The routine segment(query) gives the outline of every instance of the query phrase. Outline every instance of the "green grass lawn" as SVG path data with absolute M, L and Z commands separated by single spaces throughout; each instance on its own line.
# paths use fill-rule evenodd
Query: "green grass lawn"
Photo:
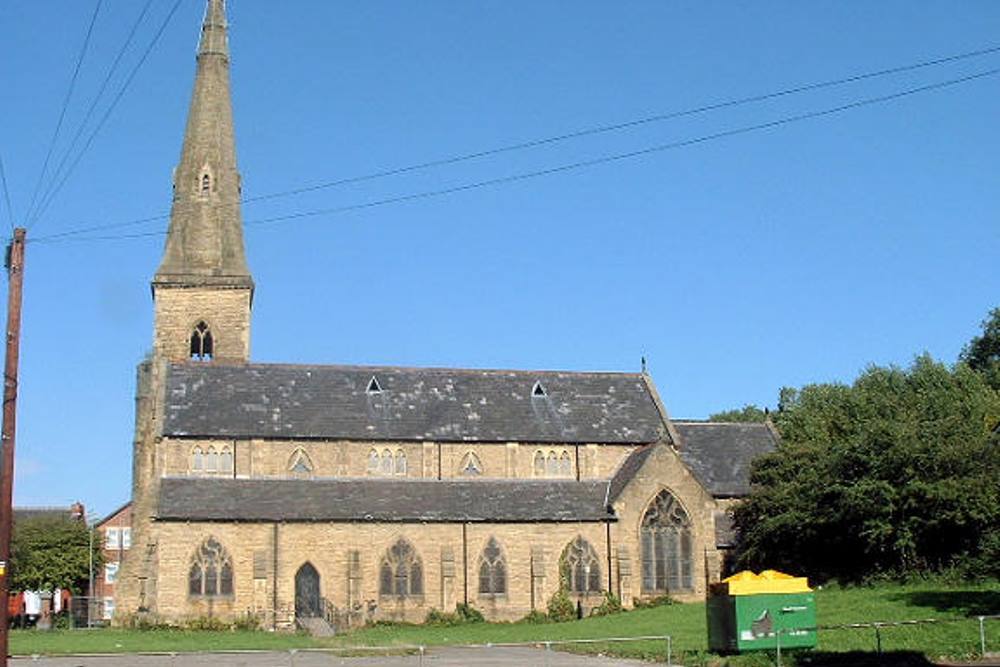
M 318 647 L 445 645 L 452 644 L 517 642 L 668 634 L 673 637 L 675 658 L 681 655 L 685 665 L 718 663 L 718 659 L 706 654 L 705 604 L 697 603 L 638 610 L 610 616 L 560 624 L 485 623 L 446 627 L 383 625 L 364 628 L 322 641 L 299 635 L 263 632 L 232 632 L 85 630 L 49 632 L 16 630 L 10 637 L 13 654 L 53 654 L 73 652 L 199 651 L 229 649 L 284 649 Z M 950 621 L 940 624 L 882 628 L 883 651 L 913 651 L 932 657 L 972 658 L 979 653 L 978 614 L 1000 614 L 1000 583 L 956 586 L 937 583 L 843 588 L 835 586 L 816 591 L 819 626 L 861 622 L 930 619 Z M 852 651 L 875 651 L 875 633 L 871 628 L 822 630 L 819 636 L 819 655 Z M 632 643 L 582 645 L 570 650 L 663 660 L 666 646 L 661 640 Z M 1000 652 L 1000 620 L 987 621 L 987 650 Z M 768 665 L 774 657 L 752 656 L 729 660 L 733 665 Z

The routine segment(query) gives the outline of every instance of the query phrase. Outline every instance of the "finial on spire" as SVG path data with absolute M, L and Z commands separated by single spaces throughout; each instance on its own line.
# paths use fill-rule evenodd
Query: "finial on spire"
M 643 354 L 641 357 L 641 373 L 645 375 L 646 373 L 647 375 L 647 362 L 646 358 Z
M 228 49 L 225 0 L 208 0 L 206 7 L 198 53 L 199 57 L 205 55 L 218 55 L 228 59 L 229 55 Z

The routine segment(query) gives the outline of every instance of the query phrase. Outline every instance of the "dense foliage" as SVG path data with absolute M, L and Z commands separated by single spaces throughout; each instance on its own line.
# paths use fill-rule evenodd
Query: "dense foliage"
M 90 538 L 87 526 L 82 522 L 59 517 L 40 516 L 21 519 L 15 522 L 12 544 L 12 590 L 50 590 L 55 587 L 66 588 L 78 594 L 89 579 L 91 561 L 89 556 Z M 93 566 L 98 573 L 102 564 L 99 544 L 94 544 Z
M 709 416 L 709 421 L 716 422 L 754 422 L 763 423 L 768 419 L 769 415 L 766 409 L 762 409 L 753 404 L 747 404 L 743 408 L 729 410 L 713 414 Z
M 963 362 L 951 368 L 925 355 L 917 358 L 909 368 L 869 367 L 852 385 L 822 384 L 783 390 L 775 423 L 783 438 L 777 452 L 757 460 L 752 468 L 752 494 L 734 513 L 741 536 L 737 560 L 741 567 L 782 569 L 820 579 L 858 580 L 878 574 L 901 574 L 957 567 L 971 574 L 1000 576 L 1000 441 L 991 431 L 1000 419 L 1000 394 L 990 386 L 986 377 Z
M 974 337 L 963 350 L 960 359 L 974 370 L 983 374 L 989 384 L 995 389 L 1000 391 L 1000 308 L 996 308 L 991 311 L 989 318 L 982 322 L 982 335 Z

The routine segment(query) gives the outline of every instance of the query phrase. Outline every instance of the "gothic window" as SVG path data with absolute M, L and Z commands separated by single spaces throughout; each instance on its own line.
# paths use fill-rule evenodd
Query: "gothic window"
M 477 455 L 473 452 L 468 452 L 462 460 L 460 467 L 460 474 L 466 476 L 478 476 L 482 474 L 482 465 Z
M 201 181 L 201 193 L 205 194 L 209 193 L 211 186 L 211 180 L 209 174 L 203 174 Z
M 213 473 L 219 471 L 219 457 L 218 453 L 214 447 L 210 446 L 207 449 L 205 456 L 205 460 L 204 471 Z
M 232 452 L 229 446 L 223 446 L 220 453 L 219 460 L 219 472 L 230 473 L 233 471 L 233 457 Z
M 190 341 L 190 355 L 191 359 L 202 361 L 210 361 L 213 357 L 213 338 L 210 330 L 208 326 L 204 321 L 200 321 L 195 327 L 192 333 Z
M 381 455 L 380 464 L 380 472 L 384 475 L 391 475 L 393 471 L 393 455 L 389 449 L 384 449 Z
M 640 531 L 642 562 L 642 591 L 656 593 L 693 589 L 691 523 L 687 514 L 673 495 L 665 490 L 656 496 L 643 516 Z
M 378 474 L 380 467 L 380 458 L 378 452 L 374 449 L 372 449 L 369 454 L 368 459 L 368 475 L 374 475 Z
M 394 465 L 394 471 L 396 475 L 406 475 L 407 471 L 407 460 L 405 452 L 401 450 L 396 451 Z
M 376 376 L 373 375 L 370 380 L 367 386 L 366 392 L 369 394 L 378 394 L 382 392 L 382 388 Z
M 532 397 L 544 397 L 548 395 L 543 385 L 537 380 L 533 387 L 532 392 Z
M 413 547 L 405 539 L 401 538 L 388 549 L 381 562 L 379 572 L 379 594 L 385 596 L 397 596 L 402 597 L 423 595 L 423 581 L 422 564 Z
M 561 574 L 567 587 L 571 592 L 583 594 L 601 591 L 601 573 L 600 564 L 595 550 L 582 536 L 578 536 L 564 550 L 560 563 Z
M 552 477 L 557 476 L 559 471 L 558 455 L 553 451 L 549 451 L 546 461 L 546 475 Z
M 560 456 L 559 463 L 559 475 L 566 477 L 572 476 L 572 463 L 570 453 L 564 449 Z
M 541 451 L 536 451 L 534 458 L 533 468 L 535 477 L 541 477 L 545 475 L 546 463 L 546 459 L 545 454 Z
M 210 537 L 201 544 L 193 557 L 189 573 L 189 595 L 202 597 L 233 596 L 233 576 L 231 559 L 228 553 L 214 537 Z
M 192 452 L 192 462 L 191 466 L 193 471 L 200 472 L 204 469 L 203 451 L 200 446 L 195 446 Z
M 292 454 L 289 460 L 288 470 L 295 475 L 309 475 L 313 470 L 313 466 L 311 460 L 303 449 L 297 448 Z
M 486 545 L 480 558 L 479 573 L 479 595 L 506 595 L 507 589 L 506 564 L 499 543 L 495 538 L 491 537 Z

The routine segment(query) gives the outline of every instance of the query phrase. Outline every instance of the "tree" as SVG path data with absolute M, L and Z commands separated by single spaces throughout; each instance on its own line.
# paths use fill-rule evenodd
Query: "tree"
M 716 422 L 750 422 L 763 423 L 768 417 L 768 412 L 753 404 L 746 404 L 743 408 L 729 410 L 713 414 L 709 416 L 709 421 Z
M 1000 391 L 1000 307 L 992 309 L 988 318 L 981 322 L 982 335 L 974 337 L 963 349 L 960 355 L 960 360 L 974 370 L 983 374 L 989 384 L 996 390 Z
M 50 590 L 56 587 L 66 588 L 78 593 L 90 574 L 90 535 L 84 522 L 61 517 L 40 516 L 21 519 L 15 523 L 12 544 L 12 590 Z M 93 566 L 97 572 L 102 564 L 100 545 L 95 543 L 93 554 Z
M 1000 416 L 1000 396 L 981 375 L 962 363 L 951 369 L 923 354 L 907 369 L 870 366 L 852 385 L 822 384 L 781 392 L 781 409 L 774 419 L 783 439 L 776 452 L 758 459 L 751 470 L 751 495 L 734 513 L 741 536 L 737 557 L 741 567 L 785 569 L 820 579 L 858 580 L 874 574 L 938 570 L 957 565 L 977 574 L 1000 574 L 1000 444 L 990 430 Z

